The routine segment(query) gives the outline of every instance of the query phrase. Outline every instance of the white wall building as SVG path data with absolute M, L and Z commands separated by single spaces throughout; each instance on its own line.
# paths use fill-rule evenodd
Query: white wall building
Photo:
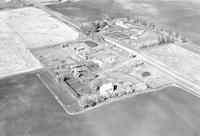
M 110 94 L 110 93 L 114 91 L 114 87 L 112 83 L 105 83 L 107 84 L 103 84 L 100 88 L 99 94 L 102 96 L 108 97 Z

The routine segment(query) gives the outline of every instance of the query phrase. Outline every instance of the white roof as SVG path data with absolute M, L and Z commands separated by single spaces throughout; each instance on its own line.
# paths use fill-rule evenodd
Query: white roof
M 103 85 L 100 87 L 100 90 L 105 90 L 113 88 L 113 84 L 111 83 L 107 83 Z

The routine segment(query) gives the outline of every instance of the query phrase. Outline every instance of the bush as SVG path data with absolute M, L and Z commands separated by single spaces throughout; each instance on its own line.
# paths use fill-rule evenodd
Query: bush
M 99 101 L 97 95 L 83 95 L 85 96 L 81 96 L 79 99 L 79 101 L 78 101 L 80 106 L 84 108 L 95 106 L 98 102 Z
M 98 31 L 98 30 L 94 22 L 91 23 L 91 22 L 87 23 L 83 23 L 80 28 L 81 32 L 82 32 L 87 35 L 89 35 L 93 34 Z
M 98 35 L 93 35 L 92 38 L 94 40 L 100 43 L 101 43 L 105 42 L 104 38 L 102 36 Z
M 87 35 L 91 35 L 99 31 L 99 30 L 104 28 L 104 27 L 108 25 L 108 23 L 104 21 L 95 21 L 97 22 L 93 22 L 83 23 L 80 28 L 81 32 L 82 32 Z

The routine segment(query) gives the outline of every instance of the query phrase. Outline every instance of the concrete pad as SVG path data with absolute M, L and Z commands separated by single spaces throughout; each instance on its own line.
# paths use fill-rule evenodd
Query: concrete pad
M 44 11 L 40 9 L 33 7 L 25 7 L 27 8 L 16 9 L 5 11 L 0 12 L 0 19 L 1 17 L 0 24 L 0 36 L 4 33 L 14 34 L 16 36 L 20 38 L 27 48 L 34 48 L 38 47 L 47 46 L 47 45 L 61 42 L 64 42 L 77 39 L 79 35 L 76 31 L 71 28 L 64 23 L 56 19 Z

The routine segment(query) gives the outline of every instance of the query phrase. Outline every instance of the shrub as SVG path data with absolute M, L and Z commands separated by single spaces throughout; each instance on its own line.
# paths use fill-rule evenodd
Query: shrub
M 93 21 L 92 23 L 90 22 L 88 23 L 83 23 L 80 28 L 81 32 L 82 32 L 87 35 L 93 34 L 98 31 L 98 29 Z
M 79 101 L 78 101 L 80 106 L 84 108 L 95 106 L 97 104 L 99 100 L 97 95 L 83 95 L 85 96 L 81 96 L 79 99 Z

